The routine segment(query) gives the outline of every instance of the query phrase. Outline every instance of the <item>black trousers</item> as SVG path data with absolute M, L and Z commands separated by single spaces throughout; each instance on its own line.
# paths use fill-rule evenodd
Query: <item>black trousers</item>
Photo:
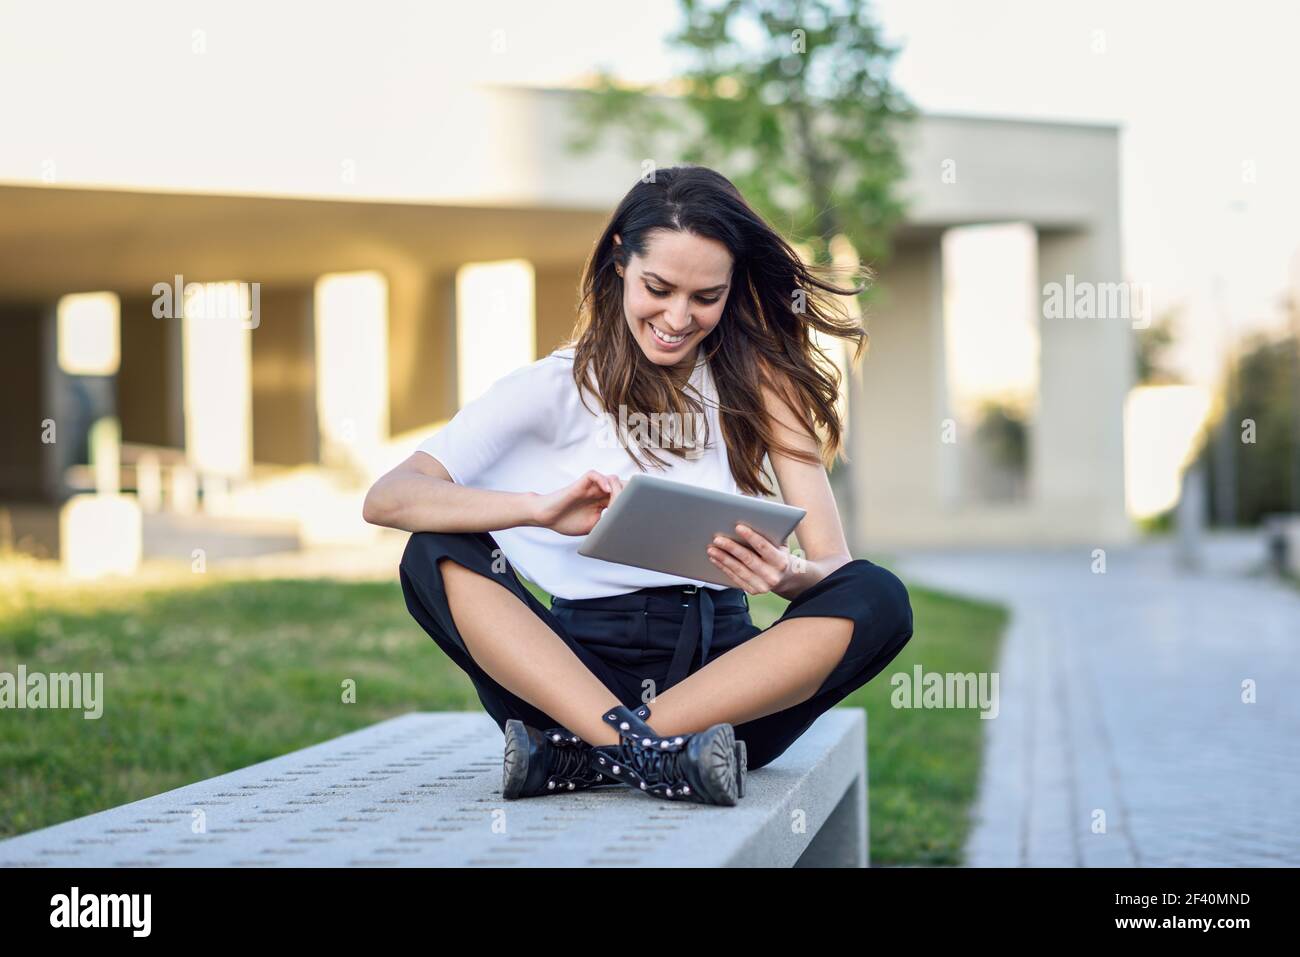
M 654 697 L 720 655 L 763 632 L 750 619 L 747 594 L 737 587 L 720 591 L 688 585 L 648 588 L 605 598 L 581 600 L 553 599 L 549 609 L 526 589 L 489 533 L 417 533 L 411 535 L 400 565 L 400 579 L 409 612 L 437 644 L 471 679 L 484 707 L 501 728 L 513 717 L 544 731 L 562 724 L 499 685 L 475 663 L 454 623 L 438 564 L 445 557 L 496 582 L 511 592 L 572 649 L 579 659 L 627 707 L 651 706 L 650 726 L 654 726 Z M 746 742 L 749 768 L 761 768 L 782 754 L 820 715 L 877 675 L 896 657 L 913 633 L 912 609 L 906 588 L 892 572 L 867 560 L 859 558 L 844 565 L 794 598 L 776 623 L 798 617 L 844 617 L 854 622 L 853 638 L 842 659 L 811 698 L 795 706 L 735 726 L 736 738 Z

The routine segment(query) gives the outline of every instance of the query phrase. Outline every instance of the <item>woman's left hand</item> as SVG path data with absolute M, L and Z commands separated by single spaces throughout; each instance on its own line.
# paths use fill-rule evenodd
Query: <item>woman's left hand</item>
M 771 591 L 779 593 L 802 571 L 803 560 L 790 552 L 787 546 L 778 546 L 743 524 L 738 524 L 735 529 L 742 541 L 738 542 L 726 536 L 716 536 L 708 550 L 709 557 L 734 583 L 748 594 L 760 594 Z

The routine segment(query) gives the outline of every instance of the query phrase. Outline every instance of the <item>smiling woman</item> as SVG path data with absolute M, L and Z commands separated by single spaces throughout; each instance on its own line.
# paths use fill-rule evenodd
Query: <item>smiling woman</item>
M 840 371 L 814 344 L 818 334 L 853 341 L 860 357 L 867 333 L 835 298 L 861 292 L 820 279 L 719 173 L 700 167 L 674 167 L 635 184 L 615 210 L 584 269 L 580 314 L 571 341 L 550 355 L 502 377 L 372 488 L 364 505 L 367 521 L 413 531 L 400 568 L 409 611 L 450 658 L 471 675 L 484 706 L 506 734 L 502 794 L 514 798 L 603 785 L 628 785 L 658 797 L 730 806 L 743 795 L 745 770 L 774 761 L 824 712 L 880 672 L 913 634 L 908 591 L 890 571 L 849 554 L 825 467 L 841 452 Z M 748 528 L 720 529 L 706 553 L 729 587 L 579 556 L 576 548 L 632 475 L 653 468 L 678 481 L 751 496 L 774 495 L 764 465 L 769 462 L 783 499 L 807 513 L 796 530 L 799 553 Z M 699 415 L 704 434 L 694 445 L 621 429 L 611 444 L 607 422 L 676 421 Z M 778 621 L 762 630 L 749 618 L 748 597 L 768 592 L 790 600 Z M 554 596 L 549 609 L 522 585 L 515 569 Z
M 861 357 L 868 334 L 837 298 L 863 292 L 863 286 L 840 287 L 818 276 L 720 174 L 699 166 L 657 170 L 651 182 L 637 183 L 615 211 L 584 270 L 580 319 L 574 333 L 574 383 L 581 391 L 589 371 L 600 385 L 599 400 L 607 412 L 686 412 L 699 406 L 681 391 L 700 354 L 705 356 L 718 386 L 721 425 L 737 486 L 748 494 L 773 494 L 761 477 L 763 461 L 773 449 L 801 460 L 831 465 L 842 450 L 842 424 L 836 409 L 842 379 L 834 362 L 811 345 L 816 334 L 855 343 L 854 363 Z M 769 415 L 767 389 L 791 398 L 792 422 L 809 435 L 824 429 L 825 443 L 811 454 L 783 440 Z

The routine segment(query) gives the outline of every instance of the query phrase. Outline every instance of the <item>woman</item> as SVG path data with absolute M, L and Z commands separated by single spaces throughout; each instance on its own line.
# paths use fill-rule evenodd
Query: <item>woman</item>
M 666 799 L 732 806 L 743 793 L 744 773 L 773 761 L 824 712 L 882 671 L 913 634 L 908 591 L 890 571 L 849 554 L 824 466 L 840 451 L 842 431 L 836 408 L 840 375 L 812 345 L 811 330 L 855 341 L 859 354 L 867 332 L 835 306 L 832 296 L 857 294 L 816 278 L 783 239 L 753 211 L 728 179 L 703 167 L 674 167 L 637 183 L 618 206 L 584 269 L 579 320 L 571 344 L 500 379 L 369 491 L 363 515 L 371 523 L 412 531 L 399 571 L 408 609 L 445 653 L 471 677 L 482 703 L 506 735 L 503 792 L 506 799 L 606 785 L 626 785 Z M 762 472 L 766 455 L 784 501 L 807 510 L 796 531 L 802 556 L 745 528 L 715 539 L 709 558 L 733 585 L 724 587 L 580 556 L 577 547 L 635 470 L 661 469 L 670 478 L 744 495 L 774 495 Z M 672 427 L 651 433 L 670 442 L 608 441 L 640 414 L 673 423 L 703 420 L 703 430 Z M 750 619 L 747 596 L 771 591 L 790 601 L 779 621 L 762 631 Z M 514 569 L 555 597 L 547 609 L 520 583 Z

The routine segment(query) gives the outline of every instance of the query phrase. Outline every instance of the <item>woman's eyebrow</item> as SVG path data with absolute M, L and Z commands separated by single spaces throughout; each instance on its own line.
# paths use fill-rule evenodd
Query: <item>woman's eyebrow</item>
M 657 274 L 649 271 L 644 271 L 642 275 L 654 278 L 661 283 L 671 288 L 676 288 L 675 284 L 668 281 Z M 705 293 L 717 291 L 719 292 L 727 288 L 729 284 L 724 282 L 724 283 L 698 290 L 696 291 Z

